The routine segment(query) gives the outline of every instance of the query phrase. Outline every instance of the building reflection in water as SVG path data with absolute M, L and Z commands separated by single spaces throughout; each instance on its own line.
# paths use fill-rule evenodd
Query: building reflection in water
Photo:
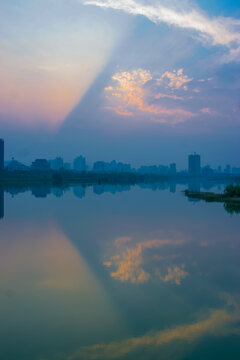
M 4 190 L 2 189 L 0 189 L 0 219 L 3 219 L 4 217 Z
M 84 198 L 86 194 L 86 187 L 85 187 L 81 185 L 78 185 L 73 187 L 73 192 L 76 197 L 80 199 Z
M 172 193 L 176 193 L 176 182 L 171 182 L 170 185 L 170 192 Z
M 125 191 L 130 191 L 131 189 L 131 185 L 114 185 L 108 184 L 102 185 L 104 184 L 93 185 L 93 190 L 94 194 L 100 195 L 107 192 L 108 193 L 114 194 Z
M 32 195 L 36 197 L 37 198 L 46 198 L 51 192 L 51 188 L 46 186 L 34 186 L 36 187 L 32 187 Z

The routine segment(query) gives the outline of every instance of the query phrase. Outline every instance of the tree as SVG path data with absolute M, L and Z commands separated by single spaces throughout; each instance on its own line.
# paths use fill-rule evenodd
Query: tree
M 224 191 L 224 194 L 227 196 L 231 197 L 238 196 L 237 194 L 239 189 L 237 188 L 240 188 L 239 185 L 235 186 L 232 184 L 231 184 L 227 186 L 226 187 Z

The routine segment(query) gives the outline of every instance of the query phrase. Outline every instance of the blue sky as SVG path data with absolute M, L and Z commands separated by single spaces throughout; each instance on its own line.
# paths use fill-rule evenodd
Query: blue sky
M 2 0 L 0 4 L 0 72 L 2 85 L 0 91 L 0 135 L 6 139 L 7 157 L 15 156 L 19 160 L 29 162 L 35 157 L 51 157 L 62 155 L 68 160 L 79 154 L 83 154 L 92 162 L 100 158 L 108 160 L 113 159 L 130 162 L 136 165 L 143 164 L 176 162 L 184 168 L 188 152 L 197 151 L 203 155 L 204 162 L 214 165 L 230 163 L 240 165 L 239 155 L 240 69 L 240 1 L 224 0 L 199 1 L 135 0 L 14 0 Z

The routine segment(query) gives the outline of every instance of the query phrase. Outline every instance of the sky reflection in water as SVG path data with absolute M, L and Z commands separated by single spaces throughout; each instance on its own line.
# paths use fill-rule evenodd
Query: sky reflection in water
M 20 360 L 127 359 L 233 359 L 239 359 L 240 353 L 239 268 L 239 215 L 229 215 L 221 204 L 188 201 L 181 192 L 187 185 L 155 184 L 151 188 L 102 186 L 84 188 L 78 185 L 71 189 L 35 188 L 25 192 L 15 189 L 4 193 L 4 215 L 0 223 L 0 324 L 1 351 L 3 360 Z M 213 191 L 221 191 L 221 185 L 214 185 Z

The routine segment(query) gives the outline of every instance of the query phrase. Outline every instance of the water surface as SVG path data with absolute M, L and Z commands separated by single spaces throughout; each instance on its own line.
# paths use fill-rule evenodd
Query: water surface
M 86 187 L 79 185 L 66 189 L 37 187 L 24 191 L 20 189 L 10 189 L 4 193 L 0 191 L 0 288 L 0 326 L 1 358 L 5 360 L 41 360 L 136 359 L 140 360 L 163 359 L 183 360 L 198 359 L 240 359 L 240 298 L 239 294 L 240 274 L 239 256 L 240 244 L 240 214 L 230 215 L 221 204 L 190 201 L 183 195 L 182 189 L 201 187 L 215 191 L 222 191 L 224 185 L 214 184 L 187 184 L 161 183 L 152 185 L 132 186 L 97 185 Z

